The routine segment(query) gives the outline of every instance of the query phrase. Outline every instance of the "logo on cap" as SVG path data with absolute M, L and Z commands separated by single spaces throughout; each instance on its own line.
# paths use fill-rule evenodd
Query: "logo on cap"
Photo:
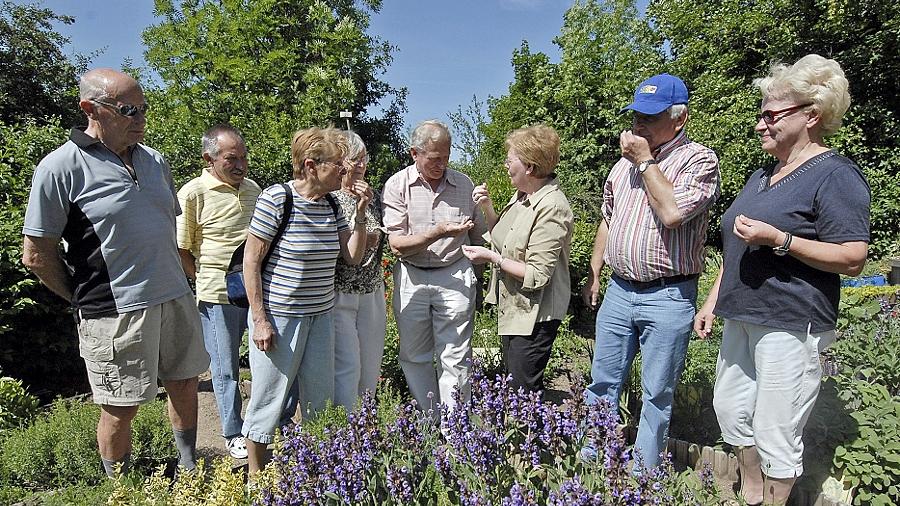
M 639 89 L 638 93 L 641 94 L 652 94 L 656 93 L 657 89 L 657 86 L 653 85 L 645 85 Z

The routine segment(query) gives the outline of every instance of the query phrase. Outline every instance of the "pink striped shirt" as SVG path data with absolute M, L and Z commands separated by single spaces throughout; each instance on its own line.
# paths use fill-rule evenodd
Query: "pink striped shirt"
M 663 146 L 654 154 L 660 169 L 673 184 L 675 201 L 683 217 L 682 225 L 669 230 L 656 215 L 649 204 L 641 176 L 627 159 L 622 158 L 613 167 L 604 186 L 602 213 L 610 229 L 603 261 L 620 277 L 635 281 L 650 281 L 658 278 L 682 274 L 694 274 L 702 271 L 704 259 L 703 249 L 709 220 L 708 211 L 719 195 L 720 181 L 717 156 L 712 150 L 689 140 L 683 129 L 673 140 Z
M 421 252 L 407 256 L 403 260 L 420 267 L 430 268 L 450 265 L 464 256 L 460 247 L 464 244 L 483 244 L 483 235 L 487 229 L 482 213 L 476 209 L 472 197 L 474 184 L 467 175 L 449 168 L 445 169 L 445 177 L 435 190 L 423 179 L 414 164 L 397 172 L 386 182 L 383 192 L 383 221 L 388 234 L 405 235 L 422 234 L 441 222 L 451 222 L 460 223 L 472 218 L 475 225 L 468 233 L 436 240 Z

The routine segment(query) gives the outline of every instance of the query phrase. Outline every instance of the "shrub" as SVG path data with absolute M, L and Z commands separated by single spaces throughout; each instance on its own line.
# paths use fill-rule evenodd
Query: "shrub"
M 840 380 L 841 385 L 840 398 L 846 402 L 851 417 L 857 422 L 857 437 L 837 447 L 834 456 L 834 466 L 843 472 L 844 481 L 856 489 L 854 505 L 878 504 L 883 505 L 900 504 L 900 419 L 900 396 L 890 394 L 885 386 L 863 380 L 845 377 Z
M 106 500 L 107 506 L 155 506 L 159 505 L 208 506 L 237 506 L 250 504 L 241 473 L 232 472 L 230 460 L 219 458 L 214 461 L 211 469 L 200 460 L 194 472 L 182 473 L 176 478 L 167 478 L 162 465 L 149 478 L 136 482 L 124 476 L 117 479 L 111 492 Z
M 864 292 L 857 290 L 842 298 L 839 325 L 841 329 L 840 337 L 826 352 L 829 372 L 838 373 L 855 378 L 864 378 L 868 381 L 884 386 L 890 395 L 900 395 L 900 333 L 900 308 L 877 295 L 870 296 L 871 290 Z
M 0 124 L 0 280 L 0 365 L 7 375 L 20 379 L 39 395 L 48 400 L 56 393 L 67 395 L 86 390 L 86 376 L 78 351 L 74 324 L 67 304 L 40 284 L 36 277 L 25 269 L 21 262 L 22 250 L 22 229 L 25 208 L 35 166 L 42 157 L 65 141 L 65 133 L 56 120 L 43 127 L 30 121 L 21 125 L 11 126 Z M 45 395 L 44 390 L 49 390 L 51 395 Z
M 29 394 L 23 386 L 21 381 L 7 377 L 0 377 L 0 433 L 4 430 L 19 427 L 29 422 L 38 413 L 38 399 L 32 395 Z
M 40 417 L 30 426 L 9 431 L 0 451 L 4 479 L 11 484 L 37 489 L 44 489 L 79 483 L 96 484 L 104 478 L 96 441 L 96 425 L 99 418 L 99 407 L 92 404 L 58 400 L 52 406 L 47 414 Z M 154 401 L 140 409 L 133 423 L 133 439 L 132 462 L 137 471 L 149 473 L 157 466 L 174 462 L 176 454 L 166 413 L 165 401 Z

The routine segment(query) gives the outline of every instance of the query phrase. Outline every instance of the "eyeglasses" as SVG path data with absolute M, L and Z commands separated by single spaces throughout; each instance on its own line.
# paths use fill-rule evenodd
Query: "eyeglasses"
M 513 164 L 517 162 L 519 162 L 525 165 L 525 163 L 520 161 L 522 160 L 521 159 L 517 157 L 507 157 L 504 161 L 504 165 L 507 169 L 508 168 Z
M 635 111 L 633 115 L 633 122 L 637 124 L 651 124 L 656 122 L 662 119 L 670 113 L 666 111 L 653 115 L 649 115 L 641 113 Z
M 769 125 L 772 125 L 796 111 L 814 104 L 810 103 L 807 103 L 805 104 L 797 105 L 778 110 L 774 110 L 764 111 L 757 115 L 757 123 L 760 119 Z
M 150 109 L 149 104 L 145 103 L 139 105 L 127 104 L 122 104 L 120 105 L 107 102 L 97 99 L 91 99 L 91 101 L 108 107 L 112 109 L 122 116 L 127 117 L 135 117 L 138 113 L 145 114 Z
M 369 164 L 370 158 L 368 154 L 356 161 L 350 160 L 346 161 L 347 166 L 353 168 L 361 168 Z
M 318 164 L 325 165 L 329 165 L 333 167 L 336 167 L 339 173 L 343 174 L 346 172 L 346 168 L 342 162 L 337 162 L 325 160 L 320 160 L 312 159 Z

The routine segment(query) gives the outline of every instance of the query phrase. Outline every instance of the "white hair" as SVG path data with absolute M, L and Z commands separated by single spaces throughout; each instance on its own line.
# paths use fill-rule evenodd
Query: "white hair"
M 354 161 L 358 160 L 367 149 L 361 137 L 355 132 L 351 130 L 347 130 L 343 132 L 349 144 L 349 150 L 346 158 L 349 160 Z
M 825 58 L 816 54 L 808 54 L 792 65 L 777 63 L 772 66 L 768 76 L 754 80 L 753 84 L 760 89 L 764 97 L 781 99 L 790 98 L 802 103 L 810 103 L 812 108 L 818 112 L 821 122 L 822 134 L 831 135 L 840 128 L 843 117 L 850 105 L 849 84 L 841 67 L 835 60 Z
M 227 134 L 231 135 L 240 140 L 246 147 L 246 143 L 242 134 L 238 129 L 228 124 L 219 124 L 212 127 L 205 132 L 202 138 L 202 154 L 207 154 L 212 158 L 217 158 L 219 155 L 219 140 L 220 136 Z
M 411 135 L 410 144 L 412 148 L 422 152 L 426 144 L 440 141 L 446 139 L 448 143 L 451 141 L 451 135 L 447 125 L 437 120 L 427 120 L 418 124 L 413 131 Z
M 688 112 L 688 108 L 687 104 L 674 104 L 668 108 L 668 111 L 671 119 L 677 119 L 681 117 Z

